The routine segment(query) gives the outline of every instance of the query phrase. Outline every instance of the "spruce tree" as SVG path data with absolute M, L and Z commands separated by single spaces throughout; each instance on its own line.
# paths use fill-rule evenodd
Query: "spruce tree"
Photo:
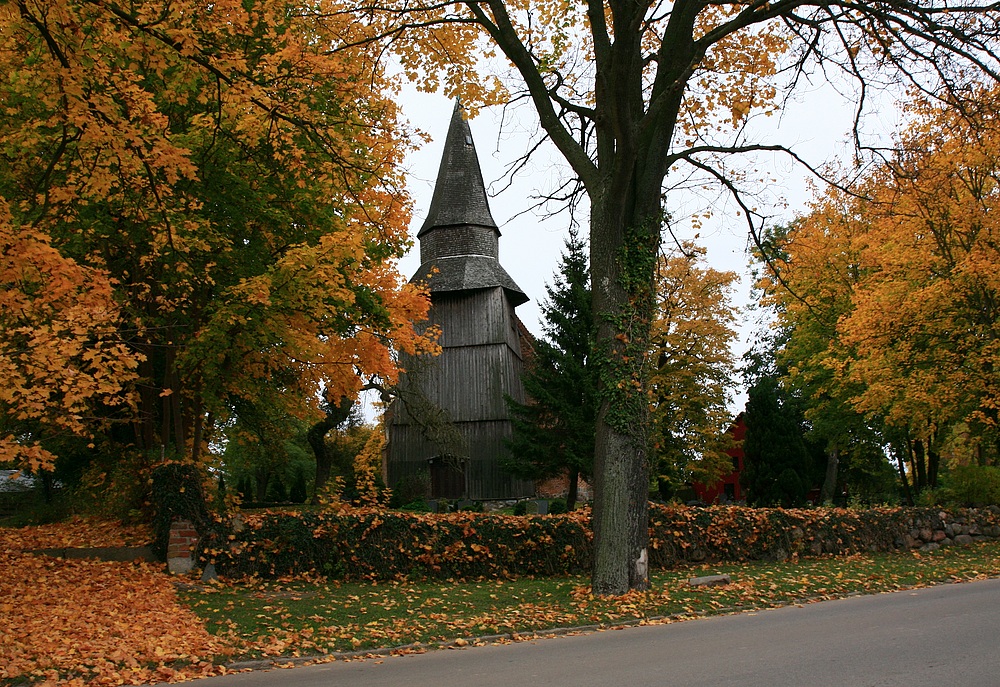
M 587 478 L 592 474 L 596 409 L 596 382 L 591 365 L 591 353 L 595 336 L 591 313 L 591 290 L 586 245 L 572 229 L 552 284 L 546 287 L 547 298 L 541 304 L 544 338 L 535 342 L 533 359 L 527 361 L 523 382 L 528 401 L 525 405 L 508 398 L 512 416 L 513 438 L 508 442 L 509 456 L 501 464 L 511 474 L 530 479 L 543 479 L 566 474 L 569 479 L 568 507 L 572 510 L 577 499 L 577 482 L 579 477 Z
M 748 391 L 745 418 L 747 429 L 744 441 L 745 469 L 741 476 L 741 481 L 747 493 L 747 499 L 750 505 L 792 507 L 804 506 L 809 490 L 817 483 L 815 447 L 805 440 L 801 421 L 801 412 L 790 399 L 784 397 L 776 376 L 764 375 Z

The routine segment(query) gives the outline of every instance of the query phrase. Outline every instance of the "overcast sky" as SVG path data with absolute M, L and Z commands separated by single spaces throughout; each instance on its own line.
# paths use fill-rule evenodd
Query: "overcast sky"
M 570 222 L 567 214 L 546 218 L 532 209 L 531 196 L 551 189 L 564 174 L 565 165 L 554 150 L 544 151 L 507 186 L 504 180 L 505 168 L 526 151 L 534 124 L 530 111 L 523 111 L 518 121 L 508 117 L 501 128 L 502 108 L 488 108 L 470 123 L 488 192 L 493 216 L 501 231 L 500 262 L 531 300 L 516 309 L 520 318 L 536 335 L 541 332 L 539 303 L 557 268 Z M 848 152 L 847 137 L 853 117 L 852 104 L 827 86 L 820 86 L 786 109 L 780 117 L 761 118 L 753 123 L 757 141 L 790 145 L 812 164 L 822 164 Z M 693 238 L 687 217 L 711 204 L 715 217 L 703 228 L 698 242 L 708 248 L 708 263 L 717 269 L 735 271 L 743 278 L 733 301 L 742 306 L 748 302 L 749 290 L 747 244 L 748 234 L 744 219 L 736 217 L 734 206 L 725 196 L 706 196 L 695 192 L 675 191 L 668 195 L 681 238 Z M 429 207 L 453 104 L 445 96 L 407 90 L 401 101 L 402 111 L 412 125 L 430 135 L 432 140 L 407 159 L 409 185 L 415 204 L 411 235 L 414 240 Z M 809 173 L 784 158 L 770 155 L 757 159 L 756 164 L 772 173 L 776 182 L 766 187 L 764 203 L 779 222 L 803 210 L 810 196 L 806 181 Z M 401 272 L 410 278 L 420 265 L 417 245 L 400 263 Z M 755 328 L 746 314 L 736 355 L 742 355 Z M 741 410 L 746 397 L 739 391 L 731 404 L 734 410 Z M 875 121 L 872 128 L 890 131 L 895 121 Z M 587 237 L 585 217 L 579 218 L 584 224 L 580 235 Z

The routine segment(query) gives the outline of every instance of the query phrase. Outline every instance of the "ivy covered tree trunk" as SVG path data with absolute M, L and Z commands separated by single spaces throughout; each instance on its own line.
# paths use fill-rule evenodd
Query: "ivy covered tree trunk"
M 595 545 L 592 588 L 597 595 L 620 595 L 631 589 L 645 590 L 649 586 L 648 569 L 649 412 L 645 381 L 647 370 L 646 362 L 654 302 L 654 268 L 659 246 L 660 229 L 659 194 L 654 205 L 639 202 L 634 177 L 624 175 L 621 188 L 610 187 L 602 201 L 594 204 L 591 219 L 591 261 L 594 317 L 597 333 L 596 352 L 599 404 L 595 441 L 595 493 L 593 511 Z

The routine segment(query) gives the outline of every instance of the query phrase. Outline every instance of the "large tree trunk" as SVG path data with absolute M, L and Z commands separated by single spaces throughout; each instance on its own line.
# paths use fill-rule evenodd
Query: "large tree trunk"
M 648 587 L 648 404 L 644 376 L 654 301 L 653 282 L 663 220 L 662 204 L 663 182 L 669 166 L 670 148 L 691 66 L 699 60 L 693 35 L 701 4 L 691 4 L 671 15 L 651 85 L 644 79 L 647 69 L 640 28 L 644 20 L 647 5 L 619 0 L 588 4 L 587 15 L 591 24 L 595 73 L 593 110 L 585 116 L 593 123 L 584 146 L 561 122 L 546 79 L 540 76 L 536 62 L 520 41 L 502 0 L 465 3 L 485 26 L 495 26 L 490 33 L 523 76 L 539 113 L 541 124 L 584 184 L 591 203 L 590 253 L 599 399 L 594 466 L 594 563 L 591 589 L 598 595 L 617 595 Z
M 600 399 L 595 438 L 593 529 L 594 535 L 593 593 L 600 595 L 622 595 L 630 589 L 648 589 L 648 401 L 645 393 L 646 357 L 653 310 L 653 280 L 660 235 L 658 191 L 652 209 L 637 213 L 635 174 L 624 176 L 628 187 L 617 192 L 613 184 L 605 197 L 610 202 L 594 203 L 591 219 L 591 261 L 594 316 L 597 330 L 596 355 Z

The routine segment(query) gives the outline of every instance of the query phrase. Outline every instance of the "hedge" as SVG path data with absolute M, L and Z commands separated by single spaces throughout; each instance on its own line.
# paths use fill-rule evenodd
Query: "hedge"
M 201 563 L 213 563 L 218 573 L 230 577 L 288 577 L 314 575 L 343 580 L 380 580 L 404 578 L 472 579 L 562 575 L 589 571 L 592 558 L 592 534 L 587 510 L 552 516 L 515 516 L 477 513 L 423 514 L 388 511 L 360 510 L 349 512 L 269 512 L 239 516 L 227 530 L 219 530 L 203 538 Z M 735 507 L 688 508 L 650 504 L 650 565 L 662 569 L 699 561 L 740 561 L 911 548 L 930 548 L 985 537 L 1000 537 L 1000 508 L 948 512 L 936 509 L 890 508 L 859 510 L 831 509 L 790 510 Z

